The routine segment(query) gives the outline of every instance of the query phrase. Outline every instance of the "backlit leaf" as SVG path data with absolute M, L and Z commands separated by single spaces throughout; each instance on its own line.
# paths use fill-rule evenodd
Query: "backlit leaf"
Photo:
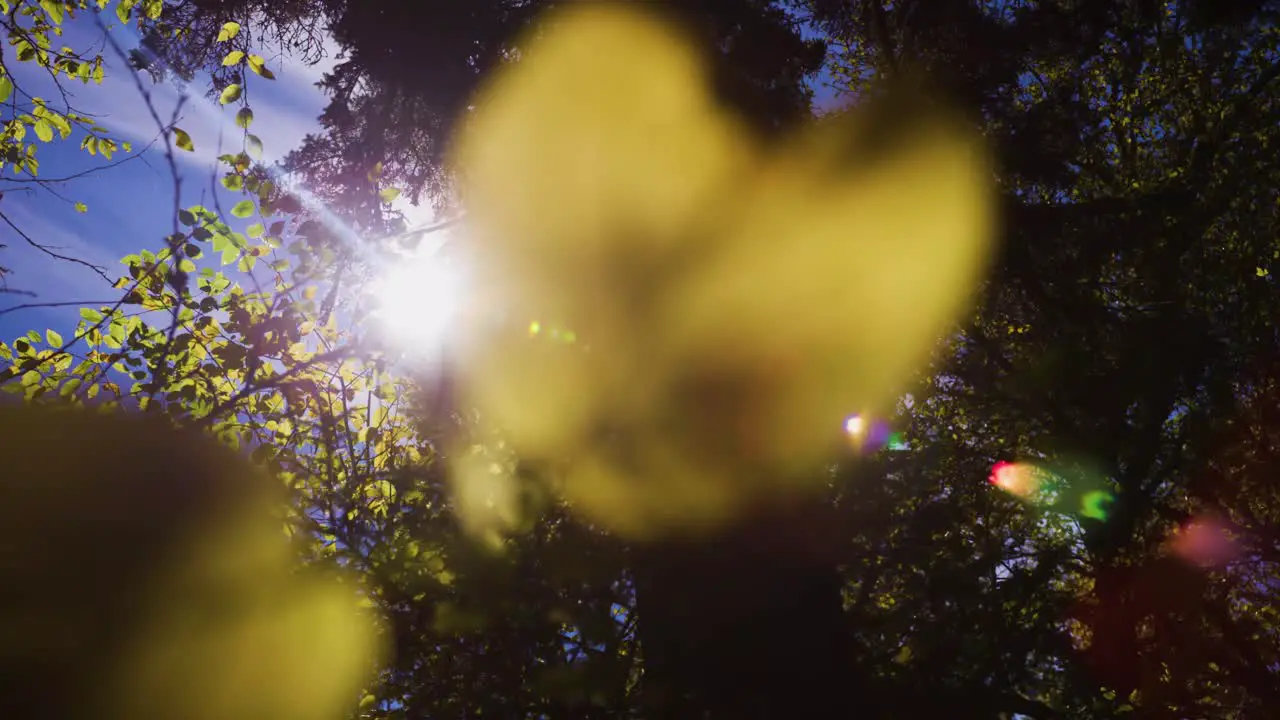
M 234 102 L 240 98 L 243 90 L 239 84 L 233 83 L 224 88 L 219 97 L 219 102 L 224 105 Z
M 225 42 L 235 38 L 239 33 L 241 29 L 241 24 L 234 22 L 227 22 L 222 27 L 217 37 L 217 42 Z

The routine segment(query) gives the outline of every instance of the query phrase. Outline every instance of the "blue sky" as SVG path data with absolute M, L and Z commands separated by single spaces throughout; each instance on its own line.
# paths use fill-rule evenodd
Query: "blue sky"
M 144 249 L 157 250 L 172 227 L 172 183 L 161 143 L 144 150 L 160 133 L 145 106 L 129 70 L 108 46 L 104 51 L 107 75 L 102 85 L 67 84 L 76 110 L 94 116 L 119 140 L 132 142 L 135 158 L 110 168 L 102 157 L 90 156 L 79 148 L 79 135 L 40 146 L 40 178 L 63 177 L 99 167 L 98 171 L 52 187 L 56 194 L 41 188 L 0 180 L 0 211 L 29 237 L 57 251 L 104 267 L 113 278 L 124 271 L 118 259 Z M 250 74 L 247 92 L 256 116 L 252 131 L 263 139 L 266 161 L 277 159 L 300 144 L 305 134 L 320 130 L 316 120 L 327 100 L 314 85 L 335 60 L 336 48 L 330 44 L 330 53 L 319 65 L 308 66 L 283 55 L 264 54 L 277 79 L 271 82 Z M 107 304 L 120 294 L 88 268 L 52 258 L 31 247 L 7 225 L 0 224 L 0 264 L 11 269 L 8 288 L 38 293 L 36 298 L 0 293 L 0 311 L 18 304 L 85 300 L 91 305 Z M 232 123 L 236 104 L 225 109 L 203 97 L 209 78 L 197 75 L 177 124 L 192 136 L 196 151 L 175 153 L 182 182 L 182 207 L 209 202 L 214 185 L 220 134 L 225 152 L 239 151 L 241 131 Z M 32 329 L 54 328 L 69 337 L 79 317 L 78 306 L 18 310 L 0 315 L 0 339 L 9 340 Z M 52 99 L 59 97 L 50 79 L 30 63 L 12 64 L 17 84 L 29 93 Z M 170 82 L 155 85 L 145 72 L 141 82 L 150 92 L 161 120 L 168 121 L 182 91 Z M 77 49 L 99 44 L 102 31 L 90 17 L 68 22 L 64 42 Z M 126 52 L 139 44 L 136 31 L 113 23 L 109 30 Z M 832 96 L 820 77 L 816 83 L 820 106 L 831 106 Z M 405 207 L 411 223 L 427 219 L 425 210 Z M 236 201 L 219 187 L 224 209 Z M 89 212 L 76 213 L 73 203 L 85 202 Z M 121 150 L 113 161 L 126 156 Z
M 67 84 L 73 105 L 82 113 L 94 115 L 119 140 L 132 142 L 136 158 L 107 169 L 108 161 L 79 150 L 80 134 L 40 146 L 40 178 L 64 177 L 97 167 L 99 171 L 53 187 L 57 195 L 37 187 L 0 181 L 0 211 L 32 239 L 57 248 L 59 253 L 107 267 L 109 275 L 118 276 L 123 270 L 119 258 L 143 249 L 159 249 L 172 226 L 173 184 L 161 142 L 144 152 L 144 147 L 160 135 L 126 66 L 107 47 L 105 81 L 100 85 Z M 322 64 L 310 67 L 281 57 L 268 61 L 277 78 L 272 82 L 250 75 L 249 92 L 256 118 L 252 131 L 264 141 L 266 160 L 273 160 L 299 145 L 305 134 L 320 129 L 316 120 L 326 99 L 314 85 L 333 61 L 332 53 Z M 88 268 L 52 258 L 32 248 L 8 226 L 0 224 L 0 264 L 12 270 L 7 287 L 39 293 L 35 299 L 13 294 L 0 294 L 0 309 L 28 302 L 107 301 L 119 295 Z M 191 134 L 196 151 L 175 153 L 183 183 L 182 206 L 209 201 L 220 132 L 226 153 L 240 150 L 240 130 L 233 125 L 235 104 L 224 109 L 202 97 L 208 77 L 196 77 L 177 125 Z M 72 330 L 79 317 L 77 307 L 22 310 L 0 315 L 0 338 L 7 340 L 30 329 Z M 50 79 L 30 63 L 12 64 L 17 84 L 29 93 L 51 99 L 59 97 Z M 154 84 L 144 72 L 141 82 L 151 93 L 160 119 L 169 120 L 182 92 L 171 83 Z M 102 34 L 91 18 L 69 23 L 64 41 L 73 48 L 89 47 Z M 111 32 L 125 51 L 138 45 L 136 31 L 116 25 Z M 89 212 L 77 214 L 72 203 L 85 202 Z M 224 207 L 231 194 L 222 190 Z M 127 155 L 121 151 L 113 157 L 116 162 Z

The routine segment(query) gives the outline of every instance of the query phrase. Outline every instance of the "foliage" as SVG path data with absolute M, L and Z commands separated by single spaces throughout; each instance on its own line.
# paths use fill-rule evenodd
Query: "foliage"
M 64 24 L 80 16 L 102 12 L 108 7 L 108 0 L 6 0 L 0 3 L 0 28 L 13 54 L 0 62 L 0 179 L 8 188 L 32 186 L 48 190 L 50 185 L 66 179 L 40 177 L 40 145 L 58 141 L 78 141 L 81 151 L 108 161 L 120 150 L 127 154 L 132 152 L 131 144 L 116 139 L 90 115 L 78 111 L 72 103 L 67 83 L 101 84 L 104 78 L 104 59 L 100 52 L 57 44 L 64 31 Z M 32 94 L 15 78 L 14 69 L 19 64 L 29 64 L 48 74 L 60 97 L 50 98 Z M 123 0 L 116 6 L 114 14 L 122 24 L 158 17 L 163 0 Z M 27 235 L 1 212 L 0 218 L 31 246 L 56 259 L 85 263 L 62 255 Z M 88 207 L 82 202 L 74 202 L 78 212 L 88 212 Z M 0 282 L 9 273 L 8 269 L 0 266 Z
M 368 178 L 369 169 L 380 165 L 385 181 L 403 189 L 414 202 L 424 199 L 444 208 L 455 202 L 445 160 L 452 134 L 482 78 L 517 54 L 519 39 L 543 11 L 557 3 L 484 0 L 462 4 L 404 3 L 392 0 L 353 3 L 340 0 L 236 0 L 213 5 L 197 0 L 173 1 L 166 22 L 191 29 L 196 37 L 208 37 L 228 19 L 245 22 L 244 42 L 265 38 L 312 58 L 324 50 L 317 37 L 327 30 L 343 55 L 321 84 L 331 101 L 320 119 L 324 132 L 308 138 L 286 163 L 321 198 L 370 234 L 396 228 L 395 217 L 378 201 L 379 186 Z M 808 110 L 809 93 L 801 81 L 822 62 L 822 45 L 800 39 L 794 18 L 768 0 L 701 0 L 669 4 L 667 10 L 687 22 L 707 48 L 717 48 L 716 89 L 762 128 L 783 127 Z M 183 38 L 166 43 L 166 57 L 180 67 L 209 67 L 219 86 L 228 81 L 218 68 L 220 49 Z
M 1276 568 L 1268 559 L 1274 531 L 1265 517 L 1245 511 L 1270 495 L 1259 487 L 1246 496 L 1226 490 L 1266 457 L 1251 453 L 1224 476 L 1221 462 L 1251 414 L 1273 346 L 1274 287 L 1266 271 L 1275 256 L 1275 163 L 1262 159 L 1276 129 L 1277 17 L 1258 3 L 1212 18 L 1206 2 L 861 4 L 860 12 L 814 0 L 815 18 L 849 49 L 841 71 L 850 85 L 927 71 L 942 92 L 969 105 L 998 147 L 1006 197 L 1004 249 L 977 315 L 940 356 L 937 372 L 904 410 L 915 453 L 893 461 L 885 481 L 850 487 L 848 501 L 863 521 L 850 566 L 869 568 L 856 586 L 867 610 L 853 618 L 881 629 L 861 638 L 868 657 L 897 658 L 884 674 L 908 693 L 927 689 L 945 703 L 963 697 L 1034 717 L 1264 717 L 1274 712 L 1278 645 L 1274 631 L 1258 612 L 1260 598 L 1274 596 Z M 975 483 L 998 460 L 1031 461 L 1059 477 L 1059 510 L 1025 516 Z M 1225 517 L 1237 550 L 1228 564 L 1201 570 L 1176 557 L 1177 537 L 1204 518 Z M 1098 489 L 1115 497 L 1103 522 L 1083 516 L 1081 498 Z
M 333 582 L 333 568 L 314 565 L 300 572 L 279 523 L 279 488 L 231 452 L 196 434 L 174 432 L 166 419 L 70 412 L 59 408 L 0 408 L 1 455 L 6 471 L 0 485 L 5 553 L 0 566 L 15 589 L 4 599 L 4 650 L 0 655 L 5 714 L 108 718 L 182 716 L 212 720 L 229 717 L 338 717 L 355 706 L 355 696 L 373 658 L 375 637 L 368 613 L 359 613 L 354 588 Z M 316 656 L 329 657 L 318 667 Z
M 936 348 L 932 363 L 885 421 L 902 433 L 898 451 L 862 446 L 795 480 L 829 492 L 801 500 L 769 494 L 715 534 L 635 542 L 591 524 L 553 499 L 565 455 L 536 455 L 493 432 L 473 406 L 475 376 L 409 374 L 367 329 L 360 301 L 332 301 L 338 278 L 362 274 L 353 250 L 255 163 L 248 129 L 260 122 L 232 87 L 267 79 L 250 60 L 269 40 L 306 49 L 316 28 L 329 28 L 349 55 L 325 83 L 334 94 L 323 134 L 311 139 L 291 164 L 346 214 L 376 228 L 394 191 L 455 190 L 441 163 L 459 112 L 485 72 L 508 61 L 532 4 L 480 3 L 447 13 L 403 4 L 178 0 L 158 17 L 167 58 L 216 70 L 212 92 L 236 108 L 245 149 L 224 157 L 223 187 L 246 195 L 230 209 L 187 207 L 165 248 L 126 258 L 119 305 L 85 309 L 76 331 L 35 331 L 0 348 L 10 366 L 3 383 L 26 401 L 140 410 L 209 431 L 271 471 L 291 494 L 288 516 L 309 565 L 355 570 L 393 650 L 356 710 L 361 717 L 842 717 L 1223 718 L 1267 718 L 1280 703 L 1274 454 L 1277 166 L 1270 151 L 1279 125 L 1276 11 L 1271 4 L 1180 0 L 798 2 L 832 45 L 833 83 L 853 98 L 893 97 L 905 84 L 961 107 L 995 147 L 1001 198 L 999 251 L 971 316 Z M 762 135 L 808 108 L 799 80 L 816 62 L 771 2 L 695 3 L 702 42 L 742 76 L 712 75 Z M 727 393 L 703 372 L 672 398 L 671 420 L 702 426 L 694 451 L 740 455 L 743 483 L 753 479 L 755 445 L 721 429 L 762 417 L 743 398 L 769 386 L 752 374 Z M 544 146 L 580 119 L 567 100 L 547 124 L 513 126 L 532 143 L 497 159 L 525 162 L 523 173 L 559 169 Z M 1180 547 L 1211 523 L 1227 529 L 1229 557 L 1201 563 Z M 630 162 L 659 167 L 635 181 L 650 184 L 699 121 L 681 115 L 671 141 Z M 1002 460 L 1026 468 L 1038 492 L 1017 496 L 986 480 Z M 561 281 L 554 268 L 540 276 L 497 275 L 516 292 Z M 578 289 L 599 268 L 581 261 L 554 290 Z M 535 210 L 554 211 L 571 191 L 551 181 Z M 885 272 L 869 305 L 910 289 Z M 232 265 L 252 278 L 268 273 L 264 287 L 243 287 L 220 269 Z M 467 199 L 463 201 L 520 209 L 511 193 Z M 654 330 L 634 343 L 637 356 L 662 349 Z M 787 335 L 798 348 L 841 333 Z M 582 338 L 622 328 L 602 320 L 580 331 Z M 620 130 L 657 104 L 614 117 Z M 572 234 L 580 217 L 568 211 L 556 231 Z M 574 298 L 564 313 L 606 309 Z M 599 297 L 624 288 L 619 269 Z M 574 365 L 583 382 L 605 366 Z M 785 34 L 778 43 L 729 41 Z
M 458 369 L 459 399 L 498 427 L 526 461 L 578 458 L 560 477 L 568 502 L 603 526 L 632 537 L 706 525 L 822 464 L 849 408 L 883 409 L 959 310 L 986 260 L 991 211 L 987 169 L 973 139 L 946 118 L 868 111 L 797 130 L 794 136 L 765 145 L 735 115 L 720 110 L 693 44 L 640 12 L 597 10 L 550 17 L 546 32 L 524 46 L 523 58 L 482 90 L 456 146 L 457 178 L 470 217 L 464 225 L 469 241 L 485 248 L 486 266 L 474 270 L 478 297 L 468 298 L 468 364 Z M 526 333 L 490 319 L 508 316 L 507 307 L 575 333 L 570 343 L 530 343 Z M 858 311 L 877 300 L 891 306 L 860 324 Z M 930 214 L 912 212 L 920 197 L 929 197 Z M 897 278 L 898 288 L 878 286 L 879 277 Z M 745 464 L 762 479 L 744 481 Z M 605 60 L 613 46 L 630 50 Z M 699 388 L 714 377 L 715 390 Z

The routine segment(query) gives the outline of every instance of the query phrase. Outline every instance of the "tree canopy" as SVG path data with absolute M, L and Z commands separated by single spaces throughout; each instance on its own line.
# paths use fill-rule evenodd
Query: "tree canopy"
M 710 95 L 684 90 L 684 61 L 657 37 L 600 23 L 559 56 L 548 2 L 195 1 L 105 3 L 16 0 L 5 7 L 10 41 L 0 85 L 7 179 L 38 177 L 38 140 L 77 139 L 88 153 L 120 150 L 87 116 L 22 92 L 7 69 L 16 60 L 92 84 L 103 58 L 50 44 L 75 12 L 131 23 L 178 75 L 208 74 L 210 95 L 243 129 L 242 147 L 220 157 L 220 185 L 241 201 L 177 208 L 160 246 L 125 258 L 116 304 L 82 308 L 79 327 L 36 330 L 0 346 L 0 382 L 26 405 L 152 416 L 214 437 L 255 466 L 291 539 L 291 564 L 346 588 L 376 625 L 374 673 L 333 708 L 354 717 L 670 718 L 1272 718 L 1280 707 L 1280 506 L 1275 471 L 1280 299 L 1275 284 L 1280 173 L 1270 142 L 1280 131 L 1280 6 L 1260 0 L 1058 0 L 699 0 L 669 11 L 708 70 Z M 53 606 L 70 619 L 77 601 L 120 608 L 153 557 L 132 547 L 180 541 L 183 515 L 208 517 L 164 492 L 174 453 L 47 413 L 26 430 L 0 415 L 5 466 L 101 476 L 119 495 L 37 496 L 6 477 L 0 508 L 41 507 L 62 544 L 113 537 L 99 555 L 44 556 L 32 523 L 11 525 L 25 613 L 39 618 L 41 566 L 94 567 L 115 556 L 120 571 L 87 575 Z M 376 325 L 379 263 L 341 236 L 350 227 L 394 250 L 397 195 L 467 214 L 477 275 L 525 314 L 494 324 L 475 307 L 461 313 L 473 335 L 441 367 L 421 368 Z M 246 89 L 269 93 L 276 49 L 312 61 L 335 47 L 344 54 L 320 86 L 330 96 L 320 129 L 277 168 L 264 166 Z M 31 456 L 59 426 L 87 453 L 127 456 L 136 477 Z M 813 83 L 826 81 L 853 108 L 814 120 Z M 72 682 L 49 660 L 12 676 L 45 689 Z M 169 156 L 204 141 L 157 117 Z M 21 667 L 43 647 L 30 627 L 0 668 Z M 950 143 L 951 130 L 983 140 L 991 162 Z M 849 398 L 846 433 L 814 431 Z M 689 532 L 698 508 L 734 508 Z M 123 500 L 158 509 L 158 520 L 120 510 Z M 605 496 L 607 479 L 649 489 Z M 991 217 L 956 211 L 981 206 L 990 180 Z M 204 474 L 192 492 L 215 497 Z M 43 705 L 7 699 L 29 715 Z

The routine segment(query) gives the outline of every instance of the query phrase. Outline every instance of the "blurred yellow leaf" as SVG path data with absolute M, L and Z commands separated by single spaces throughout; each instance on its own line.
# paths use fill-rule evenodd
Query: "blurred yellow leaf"
M 282 487 L 206 437 L 175 431 L 164 420 L 63 410 L 2 408 L 0 416 L 0 548 L 0 572 L 12 587 L 24 588 L 0 617 L 0 674 L 30 691 L 33 705 L 23 716 L 92 717 L 175 717 L 208 720 L 242 717 L 340 718 L 351 709 L 377 656 L 373 618 L 359 612 L 354 589 L 303 569 L 278 521 Z
M 525 457 L 564 460 L 563 491 L 570 504 L 596 521 L 635 536 L 723 522 L 760 493 L 799 490 L 788 484 L 837 446 L 845 415 L 891 404 L 964 308 L 986 262 L 993 223 L 993 179 L 977 136 L 966 125 L 934 109 L 892 113 L 864 110 L 814 123 L 783 143 L 767 145 L 712 96 L 705 67 L 685 36 L 633 6 L 591 3 L 553 14 L 480 94 L 452 150 L 473 236 L 486 253 L 470 304 L 474 337 L 460 389 Z M 578 343 L 551 343 L 531 329 L 545 326 L 571 329 Z M 486 322 L 514 309 L 526 314 L 506 326 Z

